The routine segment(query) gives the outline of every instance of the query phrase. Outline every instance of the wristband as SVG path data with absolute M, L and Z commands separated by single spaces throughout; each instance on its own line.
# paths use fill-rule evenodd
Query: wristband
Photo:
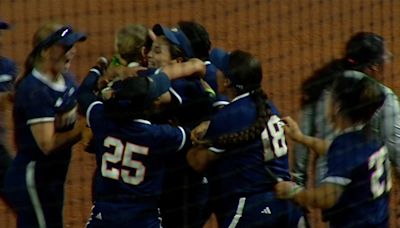
M 291 188 L 287 194 L 287 198 L 291 199 L 295 197 L 295 195 L 302 191 L 304 188 L 304 187 L 300 185 L 294 184 Z

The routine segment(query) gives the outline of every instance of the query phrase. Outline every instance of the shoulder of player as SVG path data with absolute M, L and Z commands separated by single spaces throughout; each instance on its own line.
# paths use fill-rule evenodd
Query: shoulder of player
M 0 66 L 3 67 L 11 67 L 16 68 L 16 64 L 15 61 L 12 60 L 12 59 L 2 56 L 0 56 Z
M 365 137 L 365 133 L 361 130 L 356 130 L 339 135 L 334 139 L 329 148 L 328 156 L 333 156 L 331 155 L 337 156 L 353 158 L 363 154 L 363 155 L 367 155 L 374 150 L 380 148 L 382 145 L 382 143 L 372 139 Z M 372 151 L 366 151 L 371 150 Z
M 171 133 L 182 132 L 182 131 L 186 132 L 186 131 L 183 127 L 179 126 L 175 126 L 168 124 L 159 124 L 151 123 L 150 121 L 144 122 L 142 120 L 141 124 L 143 124 L 143 126 L 151 130 L 154 134 L 155 135 L 159 135 L 161 136 L 166 133 Z M 134 121 L 140 124 L 140 123 L 138 120 Z
M 40 80 L 35 77 L 34 77 L 32 73 L 31 73 L 26 76 L 19 82 L 18 87 L 17 87 L 19 91 L 23 91 L 27 90 L 27 92 L 34 90 L 36 89 L 34 88 L 38 88 L 38 90 L 42 89 L 47 86 L 40 81 Z

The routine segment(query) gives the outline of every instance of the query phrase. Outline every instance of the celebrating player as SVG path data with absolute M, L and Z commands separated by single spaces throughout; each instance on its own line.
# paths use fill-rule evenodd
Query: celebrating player
M 215 64 L 222 72 L 217 78 L 219 92 L 227 96 L 231 102 L 213 116 L 209 124 L 201 125 L 192 132 L 192 137 L 196 145 L 188 152 L 187 157 L 189 164 L 197 171 L 206 171 L 210 182 L 212 207 L 216 215 L 220 227 L 293 227 L 297 225 L 301 214 L 298 208 L 288 202 L 277 199 L 274 192 L 274 185 L 281 180 L 289 180 L 287 146 L 280 118 L 272 111 L 267 103 L 267 97 L 261 88 L 262 74 L 261 62 L 249 53 L 237 50 L 229 54 L 221 49 L 212 49 L 210 56 L 211 62 Z
M 325 116 L 324 111 L 329 95 L 330 86 L 338 74 L 347 69 L 361 71 L 381 82 L 384 77 L 385 67 L 391 55 L 387 49 L 383 37 L 373 33 L 367 32 L 358 32 L 352 36 L 346 44 L 345 55 L 343 58 L 334 60 L 315 72 L 315 74 L 304 82 L 302 86 L 303 95 L 302 98 L 302 116 L 299 122 L 304 134 L 328 140 L 332 140 L 334 136 L 333 130 Z M 391 89 L 381 84 L 386 95 L 385 101 L 383 105 L 371 119 L 372 133 L 377 137 L 383 140 L 388 148 L 389 157 L 397 172 L 400 173 L 400 108 L 398 99 Z M 298 144 L 295 148 L 295 163 L 294 176 L 298 184 L 305 185 L 307 179 L 307 165 L 309 162 L 310 154 L 304 146 Z M 319 183 L 325 178 L 327 169 L 325 156 L 319 154 L 316 169 L 316 182 Z
M 161 211 L 163 227 L 169 228 L 190 226 L 193 227 L 202 227 L 205 220 L 203 210 L 206 202 L 207 190 L 207 182 L 204 176 L 194 172 L 187 164 L 185 157 L 186 150 L 174 156 L 170 156 L 166 162 L 168 171 L 166 173 L 163 193 L 161 199 Z M 166 115 L 169 120 L 189 128 L 193 128 L 203 120 L 208 118 L 212 111 L 212 106 L 215 97 L 213 90 L 205 85 L 199 77 L 186 77 L 171 82 L 170 92 L 173 99 L 166 112 L 163 113 L 161 121 L 166 121 Z M 149 67 L 161 68 L 162 69 L 173 63 L 184 63 L 188 58 L 193 57 L 193 50 L 190 41 L 182 31 L 178 28 L 170 29 L 164 26 L 158 24 L 153 27 L 153 31 L 157 37 L 154 42 L 148 56 Z
M 388 151 L 382 140 L 377 139 L 372 133 L 373 127 L 367 124 L 376 111 L 380 108 L 385 101 L 385 93 L 382 89 L 381 85 L 363 73 L 356 71 L 346 71 L 337 77 L 332 86 L 326 113 L 335 130 L 338 134 L 331 144 L 323 140 L 309 136 L 303 134 L 295 122 L 290 118 L 286 118 L 285 132 L 295 141 L 303 144 L 317 152 L 327 156 L 327 174 L 318 187 L 306 189 L 291 182 L 281 182 L 276 185 L 277 195 L 283 199 L 292 199 L 297 203 L 304 206 L 310 206 L 323 209 L 323 220 L 329 222 L 329 227 L 388 227 L 388 218 L 389 192 L 392 185 L 390 177 L 390 167 L 388 157 Z
M 63 216 L 64 184 L 71 155 L 71 146 L 80 139 L 84 121 L 75 122 L 77 118 L 76 112 L 75 87 L 72 80 L 63 74 L 66 62 L 70 61 L 68 52 L 76 48 L 75 44 L 86 39 L 85 35 L 73 31 L 71 27 L 52 23 L 47 23 L 40 27 L 34 35 L 34 48 L 26 60 L 25 71 L 22 77 L 17 83 L 13 109 L 17 154 L 6 174 L 5 185 L 6 196 L 17 211 L 17 227 L 63 227 Z
M 97 97 L 91 92 L 96 84 L 96 75 L 89 74 L 82 84 L 79 90 L 79 102 L 82 110 L 86 111 L 88 124 L 91 128 L 94 136 L 94 150 L 98 167 L 95 180 L 94 206 L 92 210 L 92 215 L 86 227 L 160 227 L 160 223 L 158 205 L 164 173 L 164 159 L 189 145 L 190 141 L 186 131 L 181 127 L 176 127 L 166 124 L 153 124 L 149 121 L 154 113 L 161 110 L 162 105 L 170 102 L 171 98 L 169 91 L 170 85 L 169 78 L 175 78 L 205 71 L 204 65 L 200 60 L 192 59 L 182 64 L 165 67 L 161 73 L 147 77 L 129 77 L 121 81 L 116 81 L 109 87 L 102 90 L 103 102 L 97 101 Z

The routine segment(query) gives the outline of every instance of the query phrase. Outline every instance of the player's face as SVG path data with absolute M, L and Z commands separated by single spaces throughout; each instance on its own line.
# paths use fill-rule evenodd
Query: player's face
M 391 52 L 386 48 L 385 49 L 385 53 L 383 57 L 383 63 L 377 66 L 377 71 L 375 75 L 373 76 L 379 81 L 384 81 L 385 77 L 385 70 L 390 63 L 391 63 L 393 56 Z
M 168 41 L 165 38 L 161 37 L 157 37 L 157 38 L 153 43 L 151 49 L 147 55 L 148 55 L 148 66 L 151 68 L 157 68 L 165 66 L 173 62 L 171 55 Z
M 336 102 L 334 100 L 332 96 L 329 96 L 325 108 L 325 113 L 326 117 L 331 124 L 331 126 L 335 129 L 340 129 L 340 119 L 342 118 L 339 112 L 338 113 L 339 108 L 339 104 Z
M 218 86 L 218 93 L 226 95 L 227 90 L 229 83 L 229 79 L 226 78 L 222 71 L 218 70 L 216 76 L 216 78 Z
M 76 48 L 74 45 L 72 48 L 65 53 L 66 61 L 65 59 L 64 70 L 65 72 L 69 71 L 69 67 L 70 69 L 72 59 L 75 57 L 76 53 Z
M 71 52 L 67 51 L 68 47 L 65 47 L 61 45 L 54 45 L 47 49 L 47 55 L 52 67 L 51 68 L 52 73 L 56 75 L 56 74 L 64 72 L 66 67 L 70 68 L 69 67 L 69 63 L 72 59 L 75 54 L 75 50 L 73 46 L 71 49 L 68 50 L 72 50 Z

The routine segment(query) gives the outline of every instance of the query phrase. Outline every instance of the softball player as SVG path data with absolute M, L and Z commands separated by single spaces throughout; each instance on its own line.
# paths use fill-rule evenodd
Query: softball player
M 8 199 L 17 211 L 17 227 L 63 227 L 63 213 L 64 185 L 71 154 L 71 146 L 80 139 L 83 122 L 79 120 L 75 125 L 76 115 L 75 85 L 72 80 L 63 75 L 65 63 L 69 61 L 67 52 L 75 48 L 75 44 L 86 39 L 85 35 L 73 31 L 70 26 L 63 26 L 53 23 L 49 23 L 40 27 L 34 35 L 34 48 L 27 59 L 23 76 L 17 83 L 15 95 L 13 112 L 17 150 L 17 155 L 8 170 L 5 179 L 5 192 Z
M 163 194 L 161 198 L 161 211 L 163 227 L 202 227 L 206 220 L 204 210 L 207 199 L 207 182 L 203 175 L 199 175 L 188 166 L 185 157 L 186 150 L 181 153 L 170 157 L 167 161 L 167 170 L 164 186 Z M 192 128 L 205 119 L 209 117 L 213 109 L 212 105 L 215 97 L 212 89 L 206 90 L 198 77 L 188 77 L 183 79 L 172 81 L 170 91 L 173 99 L 167 110 L 162 114 L 165 122 L 165 115 L 174 122 L 189 128 Z M 194 56 L 193 47 L 183 30 L 176 28 L 170 29 L 164 26 L 158 24 L 153 27 L 153 31 L 157 37 L 153 44 L 148 56 L 149 67 L 163 68 L 169 64 L 176 62 L 184 62 L 189 58 Z M 205 57 L 198 55 L 199 58 Z
M 325 116 L 324 111 L 329 93 L 330 86 L 338 73 L 339 74 L 345 69 L 361 71 L 381 82 L 384 76 L 384 68 L 391 56 L 390 52 L 386 48 L 384 38 L 376 34 L 367 32 L 360 32 L 353 35 L 346 44 L 345 56 L 341 59 L 335 60 L 315 72 L 315 74 L 304 82 L 302 86 L 303 93 L 302 100 L 302 116 L 300 121 L 302 130 L 304 134 L 330 140 L 332 140 L 334 136 L 333 130 Z M 385 102 L 382 106 L 371 119 L 372 133 L 377 137 L 384 141 L 388 149 L 389 157 L 393 166 L 396 168 L 396 172 L 400 174 L 400 108 L 398 98 L 391 89 L 381 84 L 386 96 Z M 296 159 L 294 172 L 296 182 L 303 185 L 307 182 L 307 164 L 310 157 L 306 147 L 300 145 L 296 145 L 294 152 Z M 326 176 L 326 156 L 319 156 L 317 161 L 316 172 L 316 182 L 320 183 L 322 179 Z
M 194 57 L 198 58 L 204 61 L 206 65 L 207 69 L 204 79 L 211 88 L 216 94 L 216 98 L 213 106 L 217 109 L 229 103 L 224 95 L 218 94 L 218 90 L 216 78 L 217 69 L 214 64 L 209 61 L 209 54 L 211 47 L 211 41 L 208 33 L 206 29 L 200 24 L 194 21 L 179 21 L 177 25 L 180 30 L 187 36 L 191 44 L 193 51 Z
M 267 97 L 261 88 L 262 72 L 261 63 L 249 53 L 237 50 L 229 54 L 221 49 L 212 49 L 210 56 L 211 61 L 223 72 L 217 75 L 219 92 L 226 95 L 231 102 L 225 106 L 212 117 L 209 126 L 200 131 L 196 128 L 192 134 L 193 139 L 200 144 L 191 148 L 187 155 L 188 162 L 197 171 L 206 171 L 209 180 L 211 191 L 211 202 L 220 227 L 295 227 L 299 221 L 301 215 L 300 210 L 287 201 L 279 200 L 275 197 L 274 186 L 279 180 L 289 180 L 287 146 L 280 118 L 274 113 L 266 103 Z
M 284 131 L 293 139 L 321 153 L 325 153 L 327 157 L 327 174 L 318 187 L 305 189 L 291 182 L 279 182 L 276 187 L 278 196 L 284 199 L 292 199 L 299 204 L 305 206 L 310 206 L 323 209 L 323 220 L 329 222 L 329 227 L 388 227 L 389 192 L 392 185 L 390 177 L 390 167 L 388 157 L 388 151 L 382 140 L 377 139 L 371 132 L 371 125 L 366 125 L 374 114 L 382 105 L 385 101 L 385 94 L 380 84 L 359 71 L 346 71 L 337 77 L 332 87 L 327 110 L 327 116 L 335 130 L 338 134 L 329 146 L 323 141 L 309 136 L 303 135 L 294 121 L 289 118 L 284 119 L 287 124 Z M 325 150 L 327 145 L 329 149 Z
M 98 169 L 95 186 L 95 201 L 92 211 L 92 215 L 88 222 L 87 227 L 160 227 L 158 206 L 164 172 L 164 159 L 189 145 L 190 141 L 186 131 L 181 127 L 176 127 L 166 124 L 153 124 L 149 121 L 154 111 L 160 110 L 163 104 L 170 102 L 171 96 L 169 92 L 170 84 L 168 77 L 177 77 L 180 72 L 189 74 L 200 71 L 204 71 L 204 65 L 194 60 L 186 63 L 190 65 L 165 67 L 161 73 L 147 77 L 131 77 L 124 80 L 114 82 L 111 88 L 102 91 L 103 96 L 106 91 L 112 90 L 112 95 L 110 99 L 103 98 L 104 102 L 96 101 L 91 103 L 87 96 L 96 83 L 96 77 L 92 74 L 83 83 L 79 90 L 79 99 L 82 109 L 86 110 L 88 124 L 93 132 L 96 157 Z M 193 72 L 188 72 L 189 67 L 193 67 Z M 92 93 L 93 101 L 97 98 Z M 178 69 L 173 67 L 181 67 L 185 69 Z
M 11 162 L 11 147 L 7 141 L 6 132 L 6 119 L 8 107 L 8 97 L 13 89 L 14 84 L 17 74 L 17 68 L 15 62 L 10 59 L 0 55 L 0 118 L 1 116 L 0 123 L 0 189 L 2 189 L 4 180 L 4 176 L 7 169 Z M 9 24 L 5 22 L 0 20 L 0 48 L 2 44 L 1 39 L 1 35 L 2 30 L 6 30 L 10 28 Z
M 101 63 L 105 69 L 93 68 L 90 72 L 97 75 L 101 73 L 102 77 L 98 81 L 98 88 L 94 88 L 98 91 L 106 87 L 108 83 L 112 81 L 116 78 L 122 78 L 130 75 L 136 71 L 130 68 L 147 65 L 146 54 L 146 43 L 151 40 L 148 29 L 144 26 L 140 24 L 128 24 L 119 29 L 115 37 L 115 54 L 108 64 L 108 60 L 103 58 L 102 61 L 106 60 L 106 63 Z M 90 152 L 92 151 L 92 143 L 90 133 L 85 136 L 83 142 L 85 146 L 85 151 Z

